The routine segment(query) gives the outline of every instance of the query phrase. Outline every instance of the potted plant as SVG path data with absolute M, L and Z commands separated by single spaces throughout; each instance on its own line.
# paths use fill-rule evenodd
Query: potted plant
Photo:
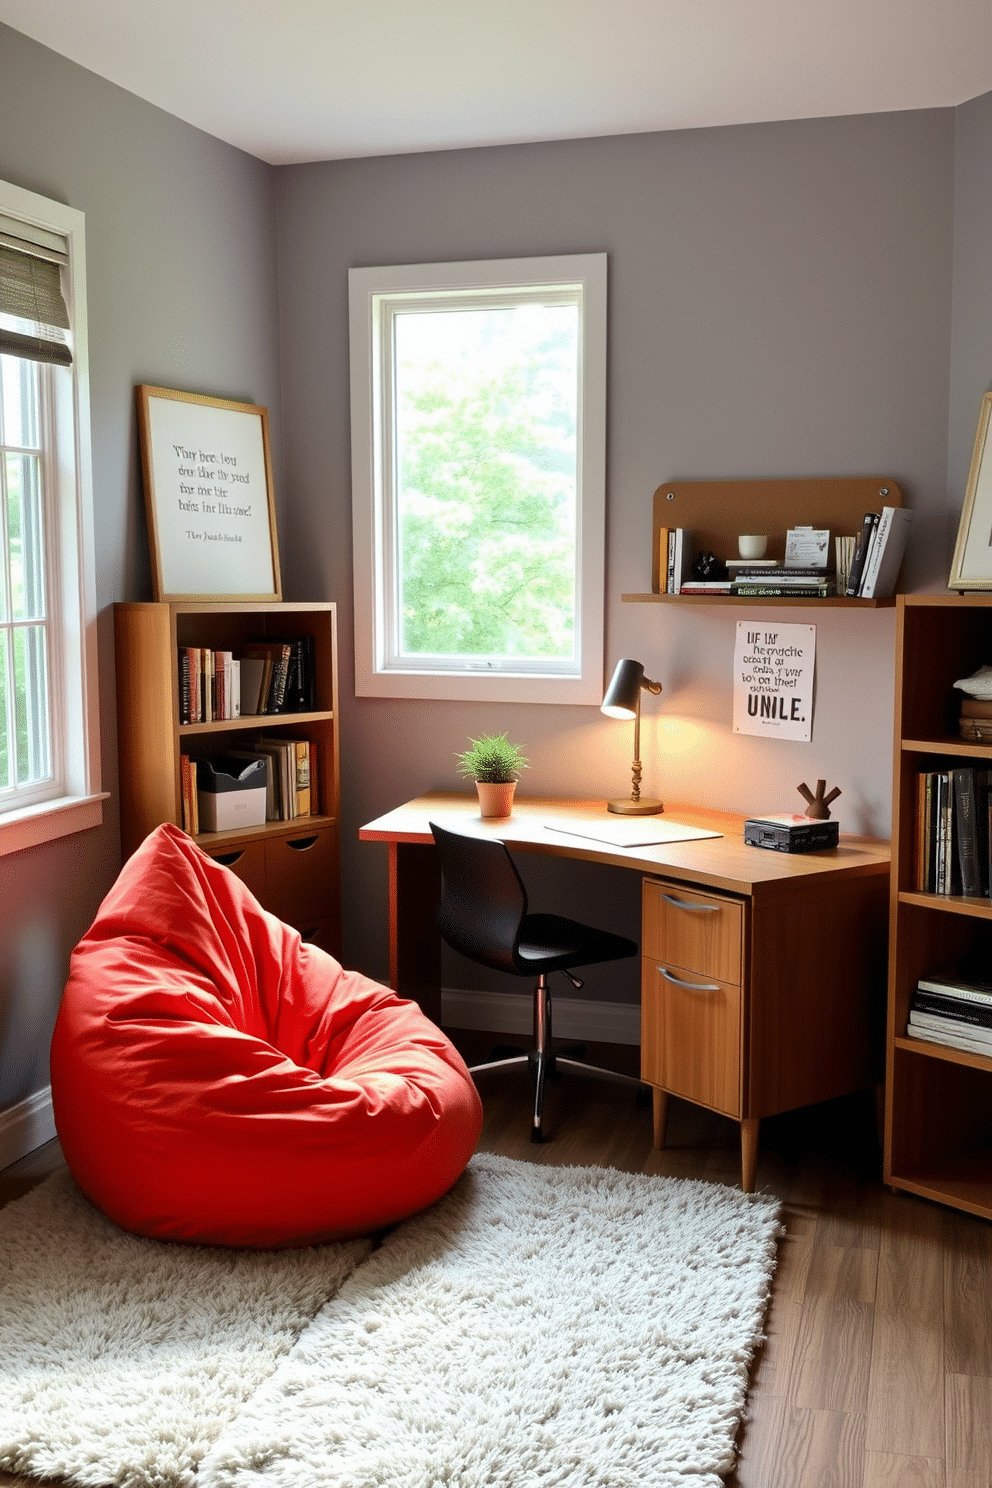
M 471 749 L 456 755 L 459 772 L 471 778 L 476 782 L 481 817 L 508 817 L 511 813 L 515 788 L 521 770 L 528 767 L 528 762 L 521 752 L 522 746 L 508 742 L 507 734 L 483 735 L 476 739 L 470 739 Z

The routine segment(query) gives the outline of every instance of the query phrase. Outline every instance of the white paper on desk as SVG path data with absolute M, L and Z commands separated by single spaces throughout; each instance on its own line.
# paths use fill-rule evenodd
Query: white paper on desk
M 682 841 L 722 837 L 722 833 L 667 820 L 579 821 L 572 825 L 545 822 L 546 829 L 561 834 L 595 840 L 624 848 L 664 844 Z

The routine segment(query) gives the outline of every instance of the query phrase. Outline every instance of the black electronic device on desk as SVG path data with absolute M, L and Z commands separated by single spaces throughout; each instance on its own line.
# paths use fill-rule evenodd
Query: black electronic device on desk
M 805 815 L 785 812 L 747 819 L 744 824 L 744 844 L 785 852 L 805 852 L 837 847 L 839 840 L 839 824 L 832 820 L 813 819 Z

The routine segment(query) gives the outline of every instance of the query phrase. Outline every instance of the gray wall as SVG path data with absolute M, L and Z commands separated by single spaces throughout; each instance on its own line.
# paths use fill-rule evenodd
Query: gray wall
M 893 614 L 836 612 L 818 619 L 817 721 L 810 746 L 734 739 L 729 728 L 734 616 L 725 609 L 622 606 L 620 592 L 647 588 L 651 491 L 664 478 L 885 473 L 899 480 L 918 515 L 908 570 L 912 587 L 943 588 L 981 394 L 989 384 L 991 189 L 992 97 L 952 110 L 424 155 L 274 170 L 189 127 L 0 26 L 0 175 L 86 212 L 104 784 L 117 794 L 111 603 L 151 597 L 138 475 L 132 387 L 141 380 L 255 399 L 271 409 L 285 594 L 290 598 L 335 598 L 341 607 L 346 959 L 380 975 L 386 966 L 384 850 L 356 842 L 359 823 L 420 790 L 456 784 L 452 756 L 476 730 L 503 726 L 526 743 L 533 765 L 524 788 L 603 796 L 626 790 L 631 734 L 590 709 L 355 701 L 352 689 L 346 269 L 352 265 L 512 254 L 609 251 L 611 296 L 607 655 L 637 655 L 666 688 L 644 711 L 645 790 L 748 810 L 792 807 L 797 782 L 824 777 L 840 786 L 844 828 L 889 831 Z M 116 800 L 110 801 L 103 829 L 0 860 L 0 1112 L 46 1083 L 48 1039 L 71 951 L 120 865 Z M 600 870 L 540 874 L 536 865 L 530 879 L 540 897 L 590 896 L 621 926 L 636 926 L 636 902 L 623 874 Z M 591 995 L 636 996 L 635 971 L 610 990 L 589 978 Z
M 817 616 L 817 713 L 811 744 L 777 743 L 732 735 L 731 669 L 738 609 L 621 604 L 620 593 L 649 588 L 651 493 L 666 478 L 884 474 L 897 479 L 917 514 L 909 565 L 910 585 L 943 587 L 954 168 L 954 113 L 942 110 L 307 165 L 279 171 L 280 290 L 287 498 L 294 519 L 282 545 L 299 591 L 335 597 L 341 605 L 346 957 L 377 975 L 385 971 L 384 896 L 385 849 L 355 841 L 361 823 L 422 790 L 457 785 L 453 756 L 472 732 L 498 726 L 525 743 L 532 765 L 521 789 L 603 797 L 628 790 L 632 731 L 606 721 L 595 708 L 437 704 L 353 698 L 351 576 L 346 269 L 354 265 L 607 250 L 610 272 L 607 658 L 634 655 L 665 685 L 661 700 L 647 699 L 642 730 L 645 793 L 750 811 L 798 808 L 797 783 L 824 778 L 843 789 L 835 811 L 844 828 L 888 835 L 890 816 L 894 614 L 838 610 Z M 621 870 L 598 887 L 603 909 L 636 926 L 636 887 Z M 589 973 L 588 994 L 636 998 L 636 967 Z M 478 986 L 479 973 L 456 967 L 461 983 Z M 573 882 L 556 871 L 556 889 L 567 898 Z M 813 612 L 796 610 L 775 617 L 809 622 Z
M 104 788 L 112 792 L 102 828 L 0 859 L 0 1112 L 47 1083 L 48 1045 L 72 946 L 87 927 L 120 866 L 112 614 L 114 600 L 151 598 L 146 536 L 137 468 L 133 386 L 142 381 L 256 400 L 272 410 L 277 455 L 281 449 L 275 283 L 274 171 L 204 134 L 0 25 L 0 177 L 69 204 L 86 213 L 93 469 Z

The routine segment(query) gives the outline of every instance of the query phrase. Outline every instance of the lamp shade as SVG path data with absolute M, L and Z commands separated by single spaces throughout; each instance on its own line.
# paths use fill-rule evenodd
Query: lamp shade
M 621 659 L 617 664 L 612 678 L 601 703 L 601 711 L 607 716 L 620 719 L 634 719 L 639 711 L 639 693 L 643 684 L 644 668 L 641 663 L 630 659 Z

